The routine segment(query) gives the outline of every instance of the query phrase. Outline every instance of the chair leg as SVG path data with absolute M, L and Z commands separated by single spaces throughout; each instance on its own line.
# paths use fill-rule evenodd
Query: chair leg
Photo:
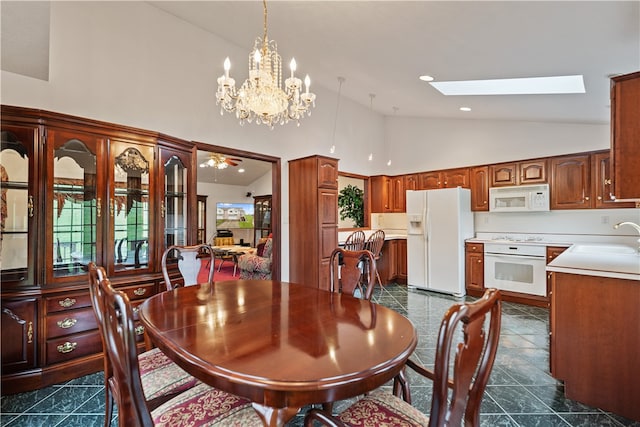
M 105 389 L 105 398 L 106 396 L 105 404 L 105 414 L 104 427 L 110 427 L 113 414 L 113 409 L 114 401 L 112 393 L 108 384 L 106 384 Z

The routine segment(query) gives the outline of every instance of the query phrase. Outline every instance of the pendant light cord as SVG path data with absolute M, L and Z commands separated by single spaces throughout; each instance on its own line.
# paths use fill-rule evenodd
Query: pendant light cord
M 332 150 L 335 150 L 335 136 L 338 116 L 340 103 L 341 93 L 341 89 L 342 85 L 345 80 L 346 79 L 342 77 L 338 77 L 339 85 L 337 98 L 336 109 L 335 113 L 333 130 L 332 137 Z

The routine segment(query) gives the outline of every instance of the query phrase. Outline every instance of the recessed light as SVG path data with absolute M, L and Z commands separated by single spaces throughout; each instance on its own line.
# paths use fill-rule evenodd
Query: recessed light
M 468 112 L 472 110 L 471 109 L 470 107 L 460 107 L 459 110 L 464 112 Z
M 423 75 L 418 78 L 423 81 L 430 82 L 434 80 L 435 79 L 431 76 L 427 75 Z
M 585 93 L 584 81 L 582 75 L 575 75 L 571 76 L 562 76 L 504 79 L 430 82 L 429 84 L 445 95 L 455 96 L 458 95 L 503 95 L 526 94 L 560 94 Z
M 238 168 L 238 173 L 244 173 L 245 171 L 245 169 L 241 168 L 239 170 Z

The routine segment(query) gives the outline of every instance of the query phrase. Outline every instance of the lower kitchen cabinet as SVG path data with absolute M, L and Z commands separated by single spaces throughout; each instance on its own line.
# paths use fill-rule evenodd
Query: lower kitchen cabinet
M 383 285 L 385 285 L 393 282 L 406 284 L 407 272 L 407 250 L 406 239 L 394 239 L 392 240 L 386 240 L 383 246 L 381 256 L 377 263 L 378 272 Z
M 640 299 L 640 287 L 635 280 L 552 272 L 552 285 L 550 318 L 551 340 L 550 355 L 553 377 L 564 382 L 565 397 L 640 422 L 640 406 L 637 401 L 640 394 L 640 383 L 637 379 L 640 371 L 640 339 L 640 311 L 637 306 Z
M 484 245 L 481 243 L 475 243 L 465 242 L 465 286 L 468 294 L 474 296 L 481 296 L 484 292 Z

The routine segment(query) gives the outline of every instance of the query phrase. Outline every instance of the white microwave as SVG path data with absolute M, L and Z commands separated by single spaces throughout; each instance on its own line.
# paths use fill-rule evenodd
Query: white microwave
M 504 187 L 493 187 L 489 189 L 489 199 L 490 203 L 489 210 L 492 212 L 514 212 L 537 211 L 549 211 L 550 207 L 549 184 L 540 184 L 538 185 L 527 185 Z

